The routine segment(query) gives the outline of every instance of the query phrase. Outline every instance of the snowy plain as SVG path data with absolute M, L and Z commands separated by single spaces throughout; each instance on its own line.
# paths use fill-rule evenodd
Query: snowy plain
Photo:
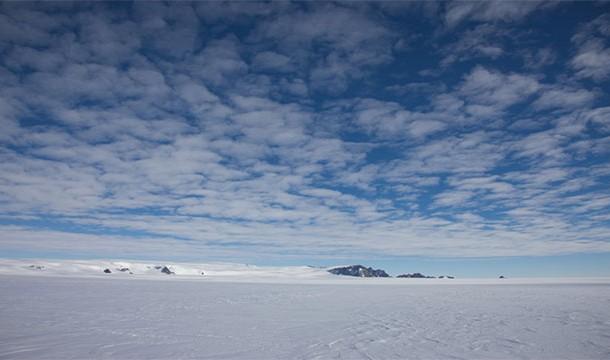
M 371 279 L 349 278 L 329 274 L 323 269 L 304 267 L 269 268 L 230 264 L 170 264 L 176 275 L 161 274 L 151 263 L 96 261 L 30 262 L 19 260 L 0 260 L 0 359 L 148 359 L 152 358 L 245 359 L 610 359 L 610 281 L 606 279 L 454 279 Z M 115 271 L 104 275 L 103 269 L 129 267 L 133 274 Z

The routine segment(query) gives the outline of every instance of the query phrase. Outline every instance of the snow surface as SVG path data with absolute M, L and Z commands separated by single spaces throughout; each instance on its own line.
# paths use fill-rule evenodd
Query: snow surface
M 224 263 L 197 264 L 191 263 L 143 262 L 116 260 L 66 260 L 54 261 L 44 260 L 0 259 L 0 274 L 8 274 L 48 276 L 104 277 L 104 278 L 121 276 L 130 278 L 151 279 L 201 279 L 204 275 L 206 280 L 225 280 L 229 279 L 249 281 L 257 281 L 275 280 L 280 281 L 284 279 L 292 281 L 296 279 L 326 279 L 334 277 L 324 269 L 305 266 L 281 267 L 262 267 L 244 264 Z M 169 276 L 161 272 L 160 268 L 166 266 L 176 274 Z M 120 268 L 128 268 L 129 272 L 120 272 Z M 104 274 L 105 269 L 111 270 L 113 274 Z
M 323 269 L 303 267 L 267 268 L 230 264 L 171 264 L 177 275 L 161 274 L 152 264 L 129 262 L 116 265 L 111 262 L 32 262 L 1 260 L 0 265 L 0 359 L 142 359 L 157 358 L 330 359 L 475 359 L 610 359 L 610 282 L 606 279 L 522 280 L 484 280 L 378 279 L 344 278 L 326 273 Z M 137 271 L 132 275 L 114 272 L 121 264 Z M 31 269 L 29 265 L 44 266 L 43 270 Z M 114 274 L 101 273 L 108 266 Z

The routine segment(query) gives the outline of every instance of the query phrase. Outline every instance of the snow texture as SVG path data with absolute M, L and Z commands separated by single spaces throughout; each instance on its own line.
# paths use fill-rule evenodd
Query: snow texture
M 601 279 L 596 281 L 567 279 L 561 281 L 523 280 L 519 281 L 489 280 L 379 279 L 343 278 L 325 273 L 323 269 L 301 268 L 270 269 L 265 277 L 265 268 L 237 267 L 233 274 L 242 272 L 240 276 L 220 276 L 222 265 L 216 265 L 216 275 L 181 275 L 180 266 L 172 265 L 177 275 L 165 275 L 158 271 L 139 275 L 136 263 L 123 264 L 135 271 L 131 276 L 125 272 L 103 273 L 103 269 L 119 267 L 108 263 L 99 264 L 90 275 L 75 276 L 75 265 L 56 265 L 64 270 L 52 272 L 52 264 L 39 262 L 32 265 L 45 267 L 28 269 L 25 263 L 3 261 L 0 269 L 0 359 L 150 359 L 154 358 L 241 359 L 439 359 L 610 359 L 610 281 Z M 211 265 L 202 265 L 197 270 L 213 273 Z M 68 276 L 61 272 L 71 268 Z M 284 274 L 292 272 L 290 279 Z

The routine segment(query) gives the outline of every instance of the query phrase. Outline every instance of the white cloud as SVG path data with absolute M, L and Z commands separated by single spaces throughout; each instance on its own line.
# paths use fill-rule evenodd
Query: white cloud
M 444 56 L 441 62 L 442 67 L 446 67 L 455 62 L 469 60 L 475 58 L 488 58 L 495 59 L 505 54 L 503 42 L 509 36 L 509 32 L 490 24 L 481 24 L 473 29 L 465 31 L 464 33 L 460 34 L 458 40 L 450 44 L 441 50 Z
M 572 67 L 576 70 L 576 75 L 580 77 L 587 77 L 597 81 L 605 80 L 610 74 L 610 70 L 608 66 L 610 62 L 610 49 L 607 45 L 610 34 L 610 15 L 605 14 L 582 26 L 578 32 L 572 37 L 572 41 L 577 49 L 577 54 L 572 58 L 571 63 Z
M 393 58 L 392 51 L 395 35 L 382 24 L 369 18 L 366 12 L 354 7 L 346 7 L 333 4 L 311 4 L 309 11 L 299 10 L 289 11 L 260 24 L 250 40 L 257 42 L 273 40 L 277 45 L 279 56 L 289 56 L 302 69 L 309 69 L 308 77 L 313 87 L 320 91 L 326 91 L 338 94 L 345 90 L 349 81 L 362 77 L 369 67 L 390 62 Z M 274 56 L 274 61 L 280 60 L 278 56 Z
M 462 207 L 466 206 L 468 201 L 475 195 L 473 192 L 465 191 L 451 191 L 449 192 L 444 192 L 440 194 L 435 196 L 435 202 L 434 200 L 435 205 L 440 206 L 449 206 Z
M 464 81 L 459 90 L 459 93 L 471 107 L 469 109 L 474 116 L 481 115 L 487 116 L 498 113 L 515 104 L 526 101 L 529 97 L 539 91 L 541 86 L 535 78 L 518 74 L 505 74 L 495 71 L 491 71 L 482 67 L 476 67 L 472 72 L 465 77 Z
M 265 51 L 256 54 L 252 61 L 253 66 L 258 69 L 265 70 L 269 70 L 275 72 L 290 72 L 294 70 L 290 58 L 284 55 L 269 51 Z
M 489 171 L 506 156 L 506 145 L 498 143 L 491 134 L 481 131 L 456 136 L 449 136 L 428 142 L 413 149 L 406 149 L 405 154 L 405 160 L 395 160 L 394 165 L 394 171 L 400 172 L 405 171 L 425 174 L 436 173 L 476 173 Z
M 194 56 L 192 63 L 187 66 L 191 74 L 211 83 L 215 85 L 227 85 L 228 79 L 238 75 L 244 74 L 247 70 L 248 66 L 239 53 L 239 45 L 238 40 L 232 37 L 228 37 L 224 39 L 212 41 L 200 52 Z
M 542 7 L 552 4 L 546 1 L 527 1 L 511 2 L 496 0 L 482 2 L 472 1 L 453 1 L 447 4 L 444 18 L 448 27 L 453 27 L 466 20 L 483 21 L 492 21 L 510 22 L 519 21 L 523 19 L 532 12 Z
M 448 125 L 444 122 L 449 119 L 444 113 L 430 113 L 412 112 L 407 110 L 397 103 L 393 102 L 385 102 L 372 99 L 360 99 L 354 103 L 355 113 L 354 123 L 369 133 L 379 136 L 381 138 L 397 138 L 401 139 L 407 136 L 415 138 L 422 138 L 428 135 L 444 130 Z
M 557 52 L 550 47 L 543 47 L 536 49 L 529 49 L 527 48 L 523 50 L 524 59 L 524 63 L 527 68 L 535 69 L 539 69 L 543 67 L 554 63 L 557 59 Z
M 607 78 L 610 72 L 607 68 L 607 64 L 610 63 L 610 48 L 606 48 L 601 41 L 595 40 L 589 40 L 586 44 L 580 47 L 579 52 L 572 60 L 572 65 L 577 71 L 576 75 L 583 77 L 590 77 L 596 80 L 603 80 Z
M 610 107 L 598 107 L 600 108 L 593 109 L 585 113 L 586 119 L 595 125 L 600 127 L 606 133 L 610 133 Z
M 592 91 L 584 89 L 578 89 L 563 87 L 551 87 L 547 90 L 544 90 L 541 95 L 533 104 L 534 107 L 540 109 L 548 109 L 559 108 L 570 109 L 587 107 L 589 105 L 595 100 L 596 94 Z
M 608 205 L 607 191 L 599 190 L 608 176 L 602 157 L 608 155 L 608 107 L 594 107 L 604 96 L 564 77 L 554 82 L 536 74 L 478 66 L 462 74 L 457 66 L 453 81 L 439 78 L 431 85 L 420 79 L 395 77 L 391 70 L 398 40 L 414 41 L 399 53 L 406 58 L 419 37 L 393 23 L 389 8 L 351 4 L 278 4 L 246 3 L 166 4 L 134 4 L 131 11 L 111 11 L 103 4 L 82 4 L 70 16 L 44 14 L 48 5 L 2 4 L 0 25 L 3 56 L 0 66 L 0 215 L 9 225 L 1 226 L 0 249 L 77 252 L 93 254 L 187 255 L 194 252 L 214 256 L 246 257 L 253 254 L 351 255 L 355 254 L 453 256 L 543 255 L 570 252 L 607 250 L 607 228 L 601 222 Z M 519 20 L 539 5 L 518 9 L 512 4 L 457 3 L 449 5 L 448 23 L 456 25 L 468 17 L 480 21 Z M 500 47 L 492 38 L 463 41 L 462 56 L 500 56 Z M 535 119 L 537 126 L 504 128 L 497 124 L 513 122 L 512 106 L 528 108 L 518 119 Z M 592 170 L 579 162 L 591 158 L 602 165 Z M 234 21 L 244 28 L 234 33 L 225 25 Z M 404 99 L 411 92 L 423 99 L 415 104 Z M 373 73 L 385 75 L 379 83 L 367 76 Z M 60 4 L 55 13 L 68 11 Z M 44 219 L 50 226 L 35 225 Z M 352 96 L 350 89 L 363 92 Z

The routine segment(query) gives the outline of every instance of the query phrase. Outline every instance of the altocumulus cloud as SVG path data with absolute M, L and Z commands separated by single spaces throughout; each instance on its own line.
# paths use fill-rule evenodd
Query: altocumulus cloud
M 16 252 L 135 256 L 207 257 L 298 256 L 478 256 L 547 255 L 610 251 L 610 117 L 608 77 L 610 27 L 607 4 L 530 2 L 522 4 L 514 2 L 456 3 L 222 3 L 1 3 L 0 15 L 0 250 Z M 562 30 L 545 24 L 562 23 Z M 548 43 L 548 32 L 557 40 Z

